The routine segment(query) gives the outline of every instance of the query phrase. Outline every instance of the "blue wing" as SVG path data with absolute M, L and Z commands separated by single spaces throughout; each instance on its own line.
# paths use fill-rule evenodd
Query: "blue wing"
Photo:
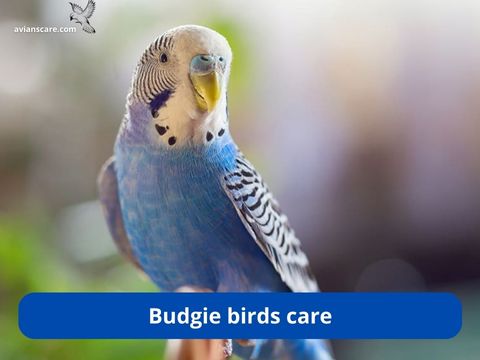
M 287 286 L 293 291 L 301 292 L 310 291 L 318 291 L 317 283 L 309 267 L 308 259 L 301 249 L 300 244 L 288 222 L 287 218 L 281 211 L 277 202 L 260 176 L 254 168 L 242 154 L 238 152 L 234 169 L 224 177 L 224 189 L 234 206 L 245 227 L 268 258 Z
M 112 237 L 121 254 L 136 267 L 143 271 L 138 261 L 134 255 L 132 249 L 130 242 L 125 231 L 120 203 L 118 197 L 118 190 L 117 179 L 115 171 L 115 160 L 112 156 L 103 166 L 100 172 L 97 183 L 99 192 L 99 197 L 108 226 Z

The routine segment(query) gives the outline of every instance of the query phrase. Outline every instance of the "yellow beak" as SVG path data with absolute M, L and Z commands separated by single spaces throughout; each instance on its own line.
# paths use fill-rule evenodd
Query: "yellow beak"
M 191 73 L 190 77 L 195 90 L 195 95 L 197 103 L 199 107 L 202 111 L 206 111 L 211 112 L 216 106 L 221 96 L 221 86 L 219 74 L 215 70 L 205 74 L 197 73 Z

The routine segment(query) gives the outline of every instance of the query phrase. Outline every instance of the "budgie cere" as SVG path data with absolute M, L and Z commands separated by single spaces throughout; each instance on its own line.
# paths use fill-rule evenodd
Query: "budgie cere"
M 130 92 L 127 97 L 127 109 L 114 146 L 114 154 L 102 168 L 98 181 L 100 198 L 111 234 L 121 253 L 132 263 L 144 272 L 163 291 L 174 291 L 184 285 L 221 292 L 318 291 L 317 283 L 310 270 L 308 261 L 288 221 L 257 171 L 238 149 L 229 132 L 227 101 L 227 88 L 232 58 L 232 52 L 225 38 L 214 31 L 204 27 L 189 25 L 169 30 L 154 41 L 142 54 L 134 73 Z M 328 343 L 323 340 L 280 340 L 276 341 L 258 341 L 255 350 L 255 359 L 331 359 Z M 249 349 L 241 348 L 240 352 L 244 353 Z

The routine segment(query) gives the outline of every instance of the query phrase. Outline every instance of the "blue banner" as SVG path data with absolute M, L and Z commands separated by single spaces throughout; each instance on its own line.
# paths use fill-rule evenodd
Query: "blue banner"
M 101 339 L 210 338 L 275 339 L 313 338 L 336 339 L 445 339 L 453 337 L 460 331 L 462 323 L 462 306 L 457 297 L 448 293 L 30 293 L 19 302 L 19 327 L 25 336 L 35 339 Z

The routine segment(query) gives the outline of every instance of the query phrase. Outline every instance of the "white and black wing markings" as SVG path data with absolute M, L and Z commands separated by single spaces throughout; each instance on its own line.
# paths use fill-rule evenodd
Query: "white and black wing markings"
M 96 4 L 95 3 L 93 0 L 89 0 L 86 6 L 85 10 L 83 10 L 83 14 L 81 14 L 87 18 L 87 19 L 91 17 L 95 9 Z
M 83 13 L 83 10 L 78 4 L 70 2 L 68 3 L 71 5 L 72 9 L 73 12 L 79 15 Z
M 87 19 L 91 17 L 95 9 L 95 3 L 93 0 L 89 0 L 84 10 L 78 4 L 71 2 L 68 3 L 72 6 L 72 11 L 77 14 L 83 16 Z
M 277 202 L 260 176 L 244 156 L 239 151 L 236 161 L 236 168 L 224 177 L 224 189 L 234 205 L 247 230 L 258 244 L 288 287 L 294 292 L 307 292 L 318 291 L 318 286 L 309 266 L 308 259 L 301 249 L 300 244 L 288 222 L 287 218 L 281 211 Z

